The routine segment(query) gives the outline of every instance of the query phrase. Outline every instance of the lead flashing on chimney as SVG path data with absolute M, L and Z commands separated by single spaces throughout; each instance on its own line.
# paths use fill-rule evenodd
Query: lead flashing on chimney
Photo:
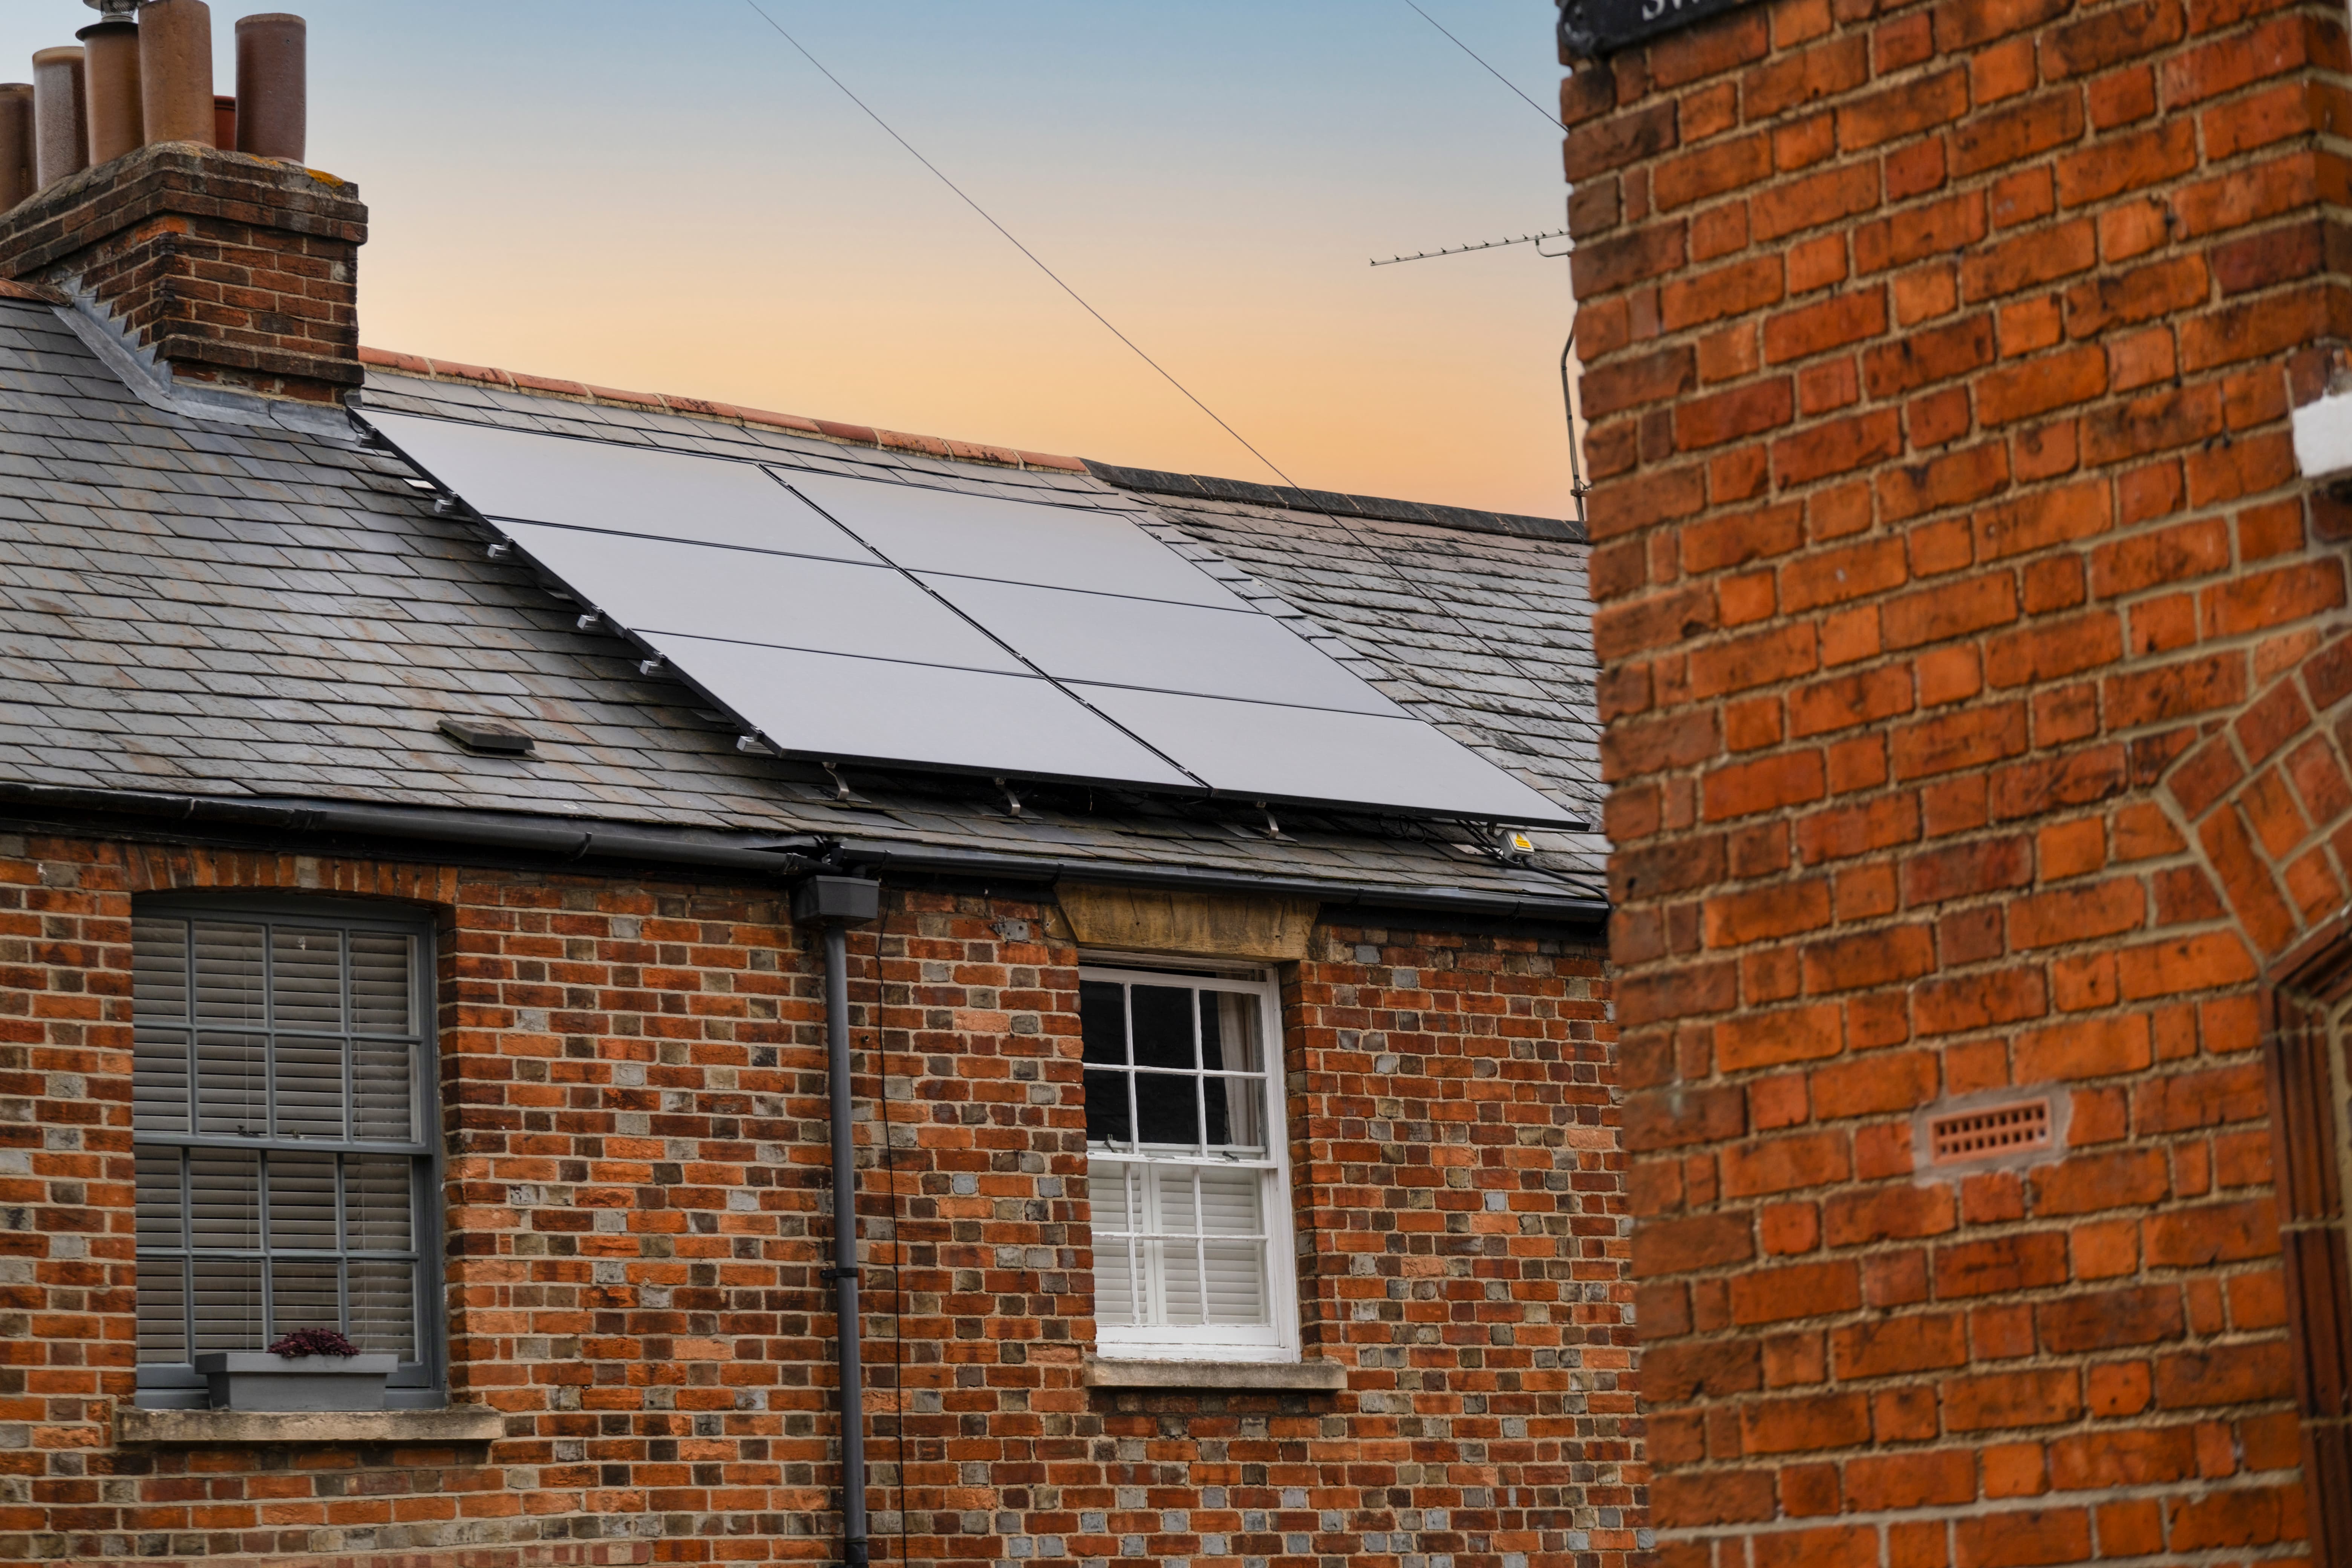
M 348 415 L 341 409 L 261 395 L 232 388 L 179 382 L 152 348 L 140 345 L 78 282 L 66 290 L 68 303 L 54 307 L 55 312 L 142 404 L 188 418 L 278 428 L 321 439 L 356 446 L 358 437 Z

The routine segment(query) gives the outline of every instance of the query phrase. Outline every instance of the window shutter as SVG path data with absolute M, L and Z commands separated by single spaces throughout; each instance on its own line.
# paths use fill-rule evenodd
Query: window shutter
M 256 1341 L 262 1320 L 261 1266 L 258 1258 L 215 1258 L 198 1257 L 193 1260 L 194 1337 L 194 1352 L 263 1349 Z
M 321 920 L 228 916 L 133 919 L 134 1102 L 139 1357 L 178 1398 L 190 1357 L 215 1350 L 255 1350 L 294 1328 L 339 1327 L 364 1351 L 393 1352 L 413 1364 L 422 1353 L 418 1209 L 432 1171 L 418 1096 L 420 935 Z M 410 1364 L 394 1384 L 414 1388 L 423 1369 Z M 403 1145 L 397 1152 L 355 1150 L 353 1142 Z
M 1142 1321 L 1138 1314 L 1135 1279 L 1137 1265 L 1136 1243 L 1130 1233 L 1137 1229 L 1137 1206 L 1130 1198 L 1134 1181 L 1130 1166 L 1098 1162 L 1090 1173 L 1088 1185 L 1095 1243 L 1096 1313 L 1098 1323 L 1131 1323 Z
M 136 1314 L 139 1360 L 149 1363 L 176 1363 L 187 1361 L 185 1260 L 178 1258 L 140 1260 L 136 1271 Z
M 271 932 L 270 1021 L 273 1031 L 271 1100 L 276 1131 L 286 1136 L 340 1140 L 343 1135 L 346 1079 L 341 1027 L 342 957 L 340 932 L 305 928 L 278 928 Z M 307 1034 L 311 1030 L 334 1032 L 322 1037 Z
M 1264 1278 L 1265 1247 L 1260 1202 L 1263 1182 L 1255 1171 L 1206 1169 L 1199 1174 L 1206 1318 L 1212 1323 L 1241 1324 L 1265 1322 L 1267 1308 Z M 1220 1241 L 1217 1237 L 1243 1238 Z
M 271 1251 L 324 1251 L 331 1254 L 337 1248 L 337 1163 L 331 1154 L 271 1152 L 267 1162 Z
M 350 1336 L 363 1352 L 394 1352 L 409 1361 L 416 1357 L 415 1264 L 378 1260 L 353 1260 L 350 1265 Z
M 353 1049 L 354 1138 L 405 1142 L 420 1137 L 413 1105 L 415 1076 L 411 1044 L 405 1039 L 371 1039 L 370 1034 L 407 1035 L 414 1027 L 413 1012 L 415 938 L 394 934 L 354 932 L 351 941 L 352 1026 L 356 1035 Z
M 184 921 L 135 920 L 133 923 L 134 1128 L 139 1131 L 186 1133 L 189 1121 L 189 1035 L 184 1026 L 188 1012 L 187 931 Z

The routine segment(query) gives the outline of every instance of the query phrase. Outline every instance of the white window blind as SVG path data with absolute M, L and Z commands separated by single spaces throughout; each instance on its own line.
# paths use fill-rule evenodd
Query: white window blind
M 1276 1005 L 1271 984 L 1263 978 L 1157 972 L 1097 964 L 1081 970 L 1081 996 L 1098 1352 L 1108 1355 L 1291 1359 L 1297 1354 Z
M 297 1327 L 336 1328 L 364 1352 L 394 1352 L 404 1364 L 396 1385 L 427 1384 L 424 1205 L 432 1184 L 425 1018 L 420 992 L 425 933 L 373 922 L 142 910 L 133 920 L 134 1121 L 138 1326 L 142 1401 L 171 1403 L 171 1390 L 193 1383 L 192 1357 L 211 1351 L 258 1349 Z

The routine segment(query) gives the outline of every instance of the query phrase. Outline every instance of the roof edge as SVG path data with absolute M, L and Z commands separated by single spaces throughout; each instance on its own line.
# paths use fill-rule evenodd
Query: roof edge
M 1467 531 L 1576 543 L 1588 542 L 1582 525 L 1568 521 L 1338 492 L 1288 489 L 1239 480 L 1131 467 L 764 410 L 696 397 L 619 389 L 361 345 L 357 353 L 362 365 L 422 379 L 493 386 L 524 395 L 660 412 L 749 426 L 760 426 L 845 444 L 1015 468 L 1085 474 L 1129 492 L 1243 502 L 1377 521 L 1411 522 Z
M 1601 924 L 1611 912 L 1607 900 L 1576 894 L 1423 886 L 1112 862 L 1072 862 L 1054 857 L 965 850 L 932 844 L 814 834 L 772 835 L 667 829 L 646 825 L 462 808 L 425 807 L 265 796 L 236 796 L 43 784 L 0 779 L 0 821 L 134 818 L 185 828 L 197 823 L 282 836 L 425 845 L 565 864 L 614 860 L 784 880 L 846 864 L 879 875 L 887 869 L 1055 884 L 1064 880 L 1251 894 L 1310 897 L 1333 909 L 1400 909 L 1579 925 Z
M 495 386 L 518 393 L 599 405 L 657 410 L 685 416 L 772 428 L 845 444 L 1016 468 L 1087 473 L 1085 462 L 1075 458 L 894 431 L 872 426 L 746 407 L 702 398 L 620 389 L 362 346 L 358 351 L 362 364 L 423 379 Z
M 1235 501 L 1322 513 L 1337 517 L 1418 523 L 1456 530 L 1576 543 L 1589 542 L 1584 528 L 1575 521 L 1336 492 L 1271 486 L 1249 481 L 1125 467 L 1085 458 L 1085 469 L 1107 484 L 1132 491 L 1201 500 Z

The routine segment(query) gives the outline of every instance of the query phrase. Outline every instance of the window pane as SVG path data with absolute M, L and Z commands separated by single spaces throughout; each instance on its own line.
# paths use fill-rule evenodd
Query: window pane
M 412 1161 L 404 1157 L 347 1157 L 344 1164 L 351 1248 L 364 1251 L 407 1251 L 412 1249 Z
M 140 1260 L 136 1271 L 136 1310 L 139 1361 L 147 1363 L 185 1363 L 190 1357 L 186 1343 L 184 1261 L 178 1258 Z
M 142 1250 L 150 1247 L 176 1248 L 184 1245 L 182 1222 L 184 1211 L 180 1152 L 174 1149 L 140 1149 L 135 1152 L 135 1226 L 137 1246 Z
M 1262 1266 L 1264 1243 L 1204 1242 L 1208 1322 L 1223 1324 L 1264 1324 L 1267 1316 Z
M 355 1125 L 352 1135 L 358 1139 L 410 1142 L 417 1141 L 413 1102 L 412 1047 L 406 1043 L 362 1040 L 353 1044 Z
M 1157 1229 L 1164 1238 L 1151 1245 L 1160 1264 L 1163 1312 L 1160 1321 L 1171 1326 L 1196 1325 L 1203 1321 L 1199 1256 L 1192 1237 L 1195 1231 L 1196 1212 L 1192 1169 L 1159 1167 L 1150 1170 L 1159 1206 Z
M 1127 1073 L 1087 1071 L 1084 1075 L 1085 1082 L 1087 1139 L 1098 1142 L 1127 1143 L 1131 1136 Z
M 1260 1012 L 1257 997 L 1244 994 L 1203 991 L 1199 995 L 1202 1038 L 1202 1066 L 1209 1070 L 1263 1072 L 1257 1027 Z
M 1195 1066 L 1192 993 L 1190 989 L 1138 984 L 1130 988 L 1134 1058 L 1136 1065 L 1192 1069 Z
M 337 1246 L 335 1161 L 333 1155 L 278 1152 L 268 1156 L 268 1168 L 270 1247 L 272 1250 L 333 1250 Z
M 415 1032 L 411 1016 L 414 989 L 413 955 L 416 939 L 402 934 L 355 931 L 350 934 L 352 1028 L 363 1033 L 408 1034 Z
M 1201 1079 L 1195 1076 L 1139 1072 L 1134 1075 L 1134 1094 L 1140 1140 L 1145 1143 L 1175 1144 L 1196 1148 L 1201 1135 L 1198 1119 Z
M 1126 1325 L 1139 1321 L 1133 1279 L 1136 1255 L 1132 1237 L 1121 1234 L 1135 1229 L 1135 1213 L 1130 1192 L 1136 1181 L 1129 1166 L 1099 1162 L 1091 1164 L 1088 1185 L 1094 1236 L 1096 1298 L 1096 1313 L 1098 1322 Z
M 189 1130 L 189 1037 L 184 1031 L 156 1028 L 143 1024 L 134 1024 L 134 1130 L 141 1131 L 184 1133 Z
M 1088 1063 L 1122 1064 L 1126 1062 L 1126 1029 L 1124 1011 L 1124 987 L 1113 983 L 1085 981 L 1081 984 L 1080 1013 L 1084 1060 Z
M 262 1334 L 261 1263 L 258 1258 L 240 1259 L 197 1258 L 192 1263 L 194 1283 L 194 1352 L 265 1349 Z
M 1255 1237 L 1263 1231 L 1260 1199 L 1264 1183 L 1258 1172 L 1248 1170 L 1227 1170 L 1212 1167 L 1199 1170 L 1198 1180 L 1201 1203 L 1201 1228 L 1205 1235 Z
M 1208 1321 L 1225 1323 L 1259 1323 L 1267 1321 L 1263 1277 L 1264 1244 L 1255 1238 L 1263 1232 L 1261 1200 L 1265 1182 L 1256 1172 L 1205 1169 L 1198 1173 L 1202 1228 L 1206 1237 L 1240 1237 L 1249 1240 L 1203 1243 Z
M 1205 1079 L 1204 1089 L 1209 1145 L 1259 1153 L 1265 1148 L 1265 1081 L 1262 1077 L 1233 1077 Z
M 296 927 L 275 929 L 271 940 L 271 977 L 272 1027 L 280 1030 L 340 1031 L 342 1026 L 342 973 L 341 937 L 339 931 Z
M 293 1261 L 273 1260 L 271 1267 L 271 1319 L 264 1343 L 296 1329 L 318 1327 L 341 1331 L 342 1321 L 338 1263 L 327 1259 Z
M 274 1062 L 277 1131 L 282 1136 L 341 1140 L 344 1134 L 344 1090 L 343 1047 L 341 1040 L 281 1037 L 277 1038 Z
M 192 1245 L 200 1248 L 253 1249 L 259 1247 L 259 1173 L 257 1157 L 249 1152 L 195 1149 L 189 1151 Z
M 263 928 L 257 925 L 236 925 L 198 921 L 192 926 L 196 966 L 196 1013 L 201 1020 L 265 1026 Z
M 185 1020 L 188 1004 L 187 990 L 186 923 L 179 921 L 142 919 L 132 921 L 134 1014 L 141 1018 Z
M 206 1034 L 198 1037 L 197 1051 L 199 1131 L 206 1133 L 262 1136 L 268 1132 L 268 1082 L 265 1042 L 261 1036 Z
M 356 1260 L 350 1264 L 350 1326 L 347 1332 L 362 1352 L 395 1352 L 405 1362 L 415 1359 L 415 1266 L 404 1262 Z

